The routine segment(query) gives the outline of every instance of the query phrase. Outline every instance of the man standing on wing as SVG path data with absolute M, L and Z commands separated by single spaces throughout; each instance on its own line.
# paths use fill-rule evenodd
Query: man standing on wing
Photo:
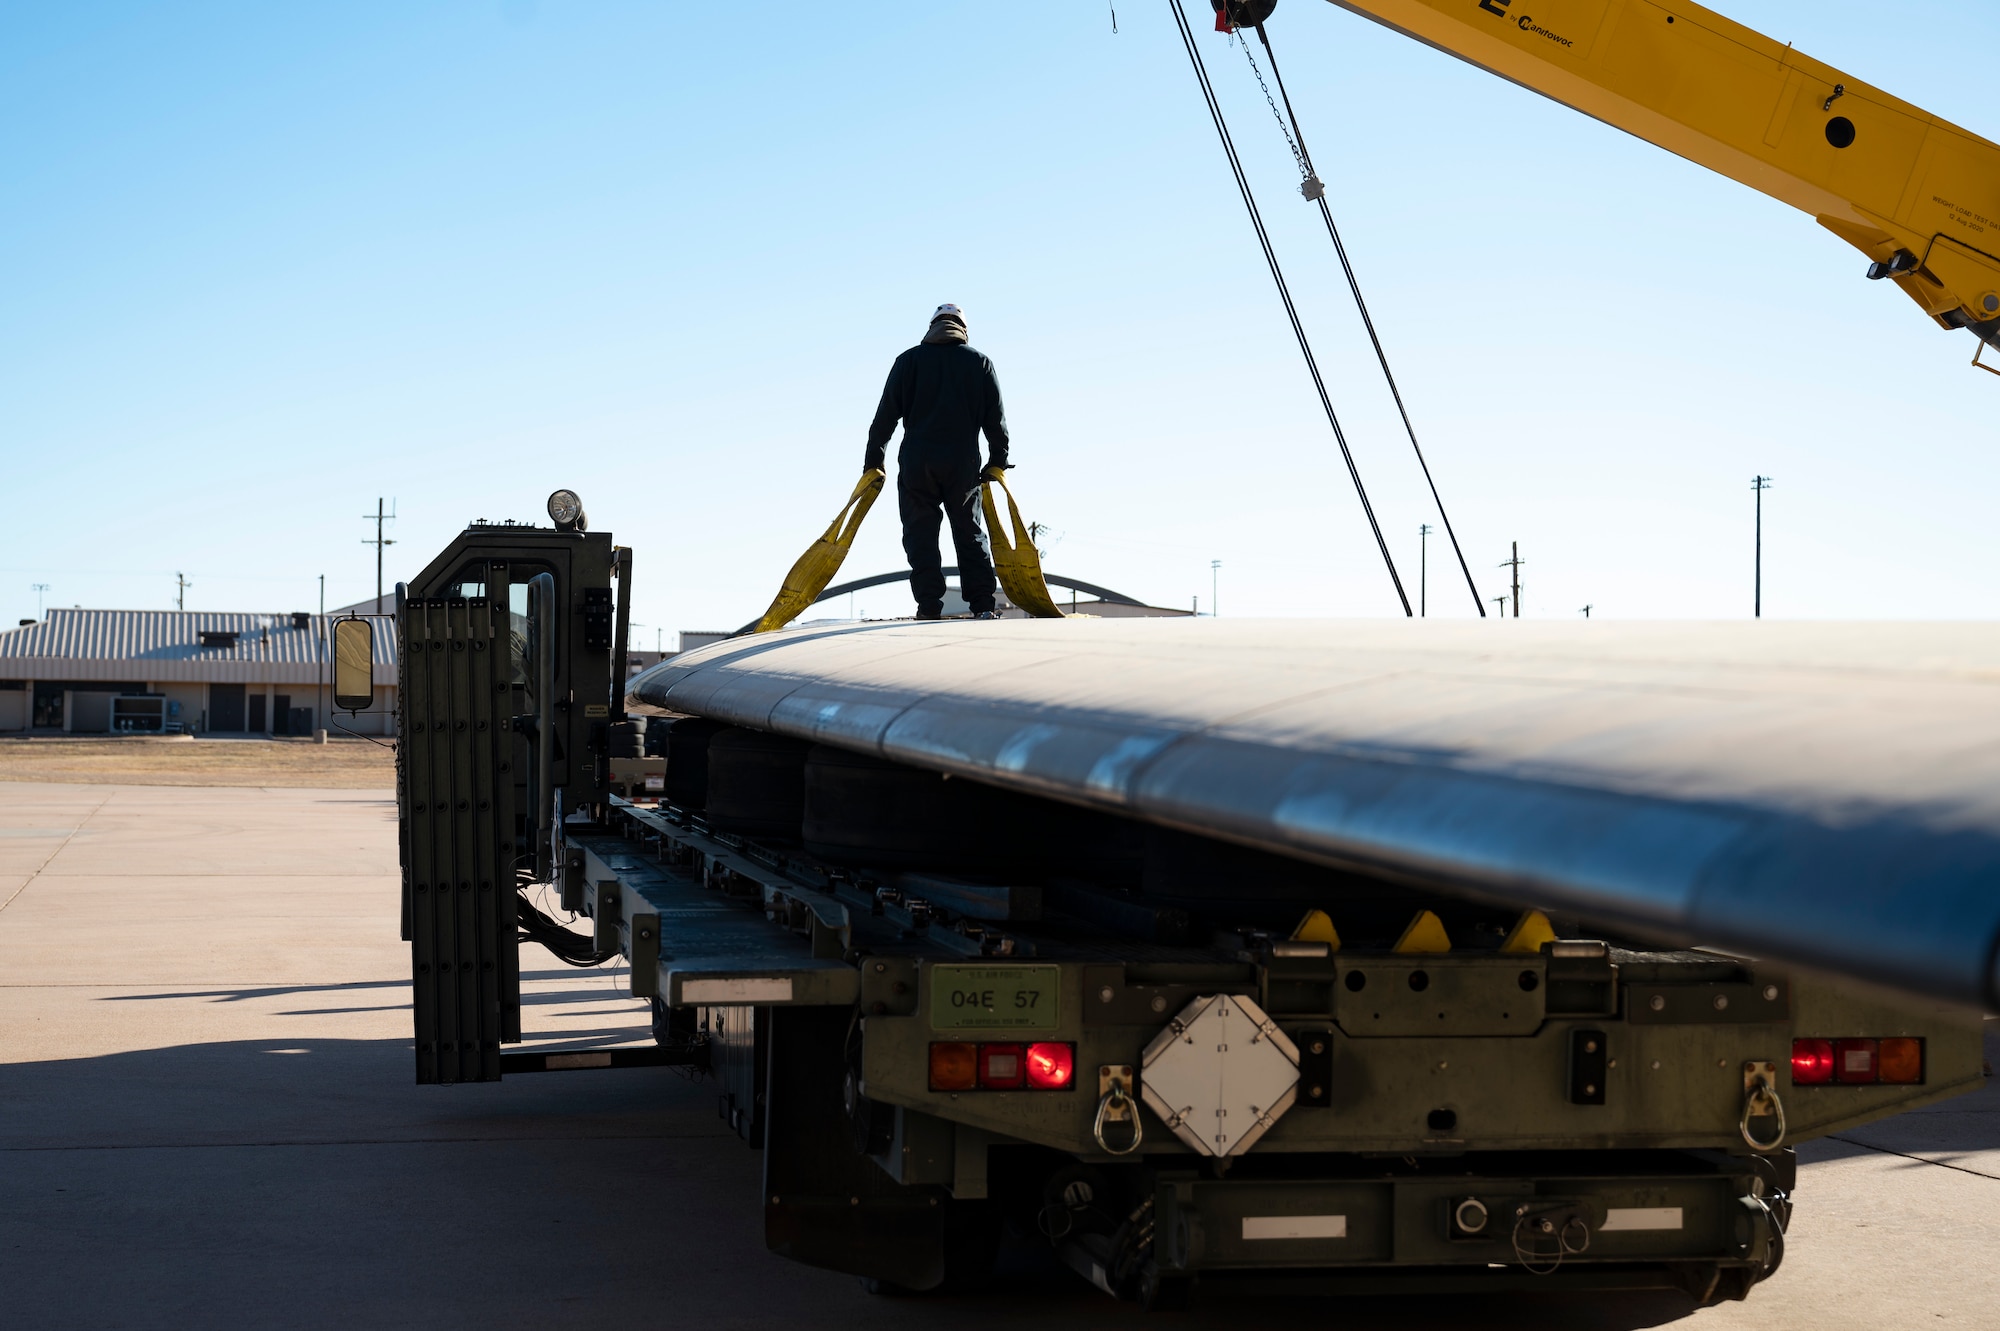
M 905 430 L 898 457 L 897 494 L 918 619 L 941 619 L 946 586 L 939 551 L 940 517 L 949 521 L 963 596 L 975 619 L 994 619 L 995 575 L 980 518 L 980 483 L 1008 468 L 1009 438 L 997 379 L 991 360 L 967 345 L 966 323 L 956 304 L 939 306 L 921 343 L 896 357 L 868 435 L 864 468 L 885 468 L 886 445 L 900 420 Z M 983 431 L 989 450 L 987 467 L 981 470 L 978 438 Z

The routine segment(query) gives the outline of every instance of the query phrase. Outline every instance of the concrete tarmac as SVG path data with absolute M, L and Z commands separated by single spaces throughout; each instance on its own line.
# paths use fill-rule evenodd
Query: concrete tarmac
M 859 1328 L 1124 1325 L 1152 1320 L 1087 1288 L 1028 1247 L 1007 1253 L 997 1287 L 980 1297 L 876 1299 L 850 1279 L 782 1262 L 761 1248 L 759 1160 L 716 1119 L 713 1086 L 666 1069 L 521 1076 L 496 1085 L 443 1088 L 412 1085 L 404 946 L 398 941 L 394 803 L 383 791 L 19 784 L 0 786 L 0 1326 L 26 1328 L 521 1328 L 598 1326 Z M 1160 1320 L 1172 1327 L 1543 1328 L 1823 1331 L 2000 1327 L 2000 1086 L 1806 1147 L 1787 1263 L 1745 1303 L 1695 1311 L 1678 1295 L 1210 1301 Z M 529 948 L 524 1021 L 538 1042 L 590 1045 L 645 1042 L 647 1017 L 619 972 L 568 970 Z

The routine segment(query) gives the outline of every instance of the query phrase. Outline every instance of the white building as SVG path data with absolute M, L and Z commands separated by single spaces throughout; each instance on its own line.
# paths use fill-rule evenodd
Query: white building
M 283 614 L 52 609 L 45 621 L 29 621 L 0 635 L 0 731 L 107 733 L 122 731 L 305 735 L 320 727 L 374 736 L 394 734 L 396 648 L 393 619 L 370 617 L 374 625 L 374 699 L 369 709 L 354 715 L 331 710 L 331 664 L 324 617 L 303 612 Z

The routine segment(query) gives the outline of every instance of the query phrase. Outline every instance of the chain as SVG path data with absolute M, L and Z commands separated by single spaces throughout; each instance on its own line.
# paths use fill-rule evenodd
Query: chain
M 1300 145 L 1295 139 L 1285 117 L 1280 110 L 1268 86 L 1246 38 L 1241 40 L 1241 46 L 1258 84 L 1278 124 L 1303 179 L 1310 178 L 1313 173 Z

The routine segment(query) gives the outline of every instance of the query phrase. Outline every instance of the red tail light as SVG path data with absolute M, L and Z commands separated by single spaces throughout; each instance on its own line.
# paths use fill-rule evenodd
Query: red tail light
M 979 1046 L 978 1077 L 980 1088 L 987 1090 L 1021 1089 L 1023 1082 L 1023 1046 L 1016 1044 L 984 1044 Z
M 1868 1084 L 1878 1081 L 1879 1042 L 1873 1039 L 1856 1038 L 1839 1040 L 1835 1044 L 1835 1080 L 1845 1084 Z
M 1026 1055 L 1026 1081 L 1031 1090 L 1066 1090 L 1073 1084 L 1075 1055 L 1073 1046 L 1067 1043 L 1039 1042 L 1029 1046 Z
M 1819 1085 L 1832 1082 L 1834 1073 L 1834 1042 L 1826 1039 L 1807 1038 L 1794 1040 L 1791 1060 L 1792 1078 L 1794 1085 Z

